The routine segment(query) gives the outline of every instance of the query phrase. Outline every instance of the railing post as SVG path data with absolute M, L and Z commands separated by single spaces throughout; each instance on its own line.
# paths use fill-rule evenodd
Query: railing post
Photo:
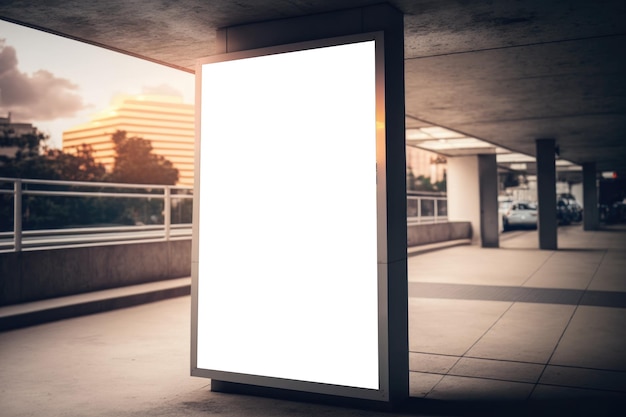
M 421 224 L 422 220 L 421 215 L 421 197 L 417 197 L 417 214 L 418 224 Z
M 14 213 L 13 218 L 14 222 L 14 252 L 20 252 L 22 247 L 22 183 L 21 179 L 15 179 L 14 186 Z
M 167 242 L 170 238 L 171 218 L 171 191 L 170 186 L 166 186 L 164 190 L 164 237 Z
M 433 199 L 434 203 L 434 223 L 438 223 L 438 198 L 435 198 Z

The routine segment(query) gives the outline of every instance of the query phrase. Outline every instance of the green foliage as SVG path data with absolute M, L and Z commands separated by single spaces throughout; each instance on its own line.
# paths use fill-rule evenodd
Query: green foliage
M 11 130 L 4 130 L 0 136 L 0 147 L 17 147 L 19 152 L 37 153 L 41 143 L 47 139 L 43 134 L 38 133 L 17 135 Z
M 422 175 L 415 177 L 411 170 L 408 170 L 407 175 L 407 190 L 412 191 L 446 191 L 446 179 L 444 173 L 444 179 L 433 184 L 431 181 L 430 177 L 426 177 Z
M 15 136 L 8 132 L 0 133 L 0 148 L 10 148 L 9 156 L 0 156 L 0 177 L 95 182 L 109 182 L 174 185 L 178 179 L 178 170 L 165 158 L 153 154 L 150 142 L 138 137 L 127 138 L 125 131 L 118 131 L 113 136 L 116 154 L 113 173 L 106 173 L 104 166 L 94 160 L 92 147 L 85 145 L 80 146 L 73 155 L 57 149 L 49 149 L 45 146 L 48 138 L 41 134 Z M 23 198 L 22 226 L 24 230 L 93 226 L 97 225 L 162 223 L 163 200 L 159 198 L 152 199 L 92 197 L 56 197 L 31 195 Z M 11 195 L 0 195 L 0 231 L 13 230 L 13 199 Z M 66 186 L 55 186 L 54 190 L 77 191 L 78 187 Z M 185 213 L 178 216 L 191 219 L 185 203 L 178 209 Z M 49 185 L 28 185 L 32 189 L 50 189 Z M 128 192 L 128 189 L 119 189 L 118 192 Z M 97 186 L 91 191 L 99 191 Z
M 178 170 L 174 168 L 172 163 L 161 156 L 152 153 L 152 146 L 150 142 L 140 137 L 127 137 L 126 131 L 117 131 L 112 136 L 116 153 L 114 169 L 110 176 L 111 182 L 118 182 L 142 184 L 155 184 L 174 185 L 178 180 Z
M 91 147 L 84 145 L 77 149 L 76 154 L 68 154 L 56 149 L 48 149 L 46 145 L 47 137 L 41 134 L 30 134 L 12 137 L 5 132 L 0 142 L 7 144 L 4 148 L 16 148 L 14 157 L 0 156 L 0 177 L 57 180 L 86 181 L 102 181 L 105 177 L 105 169 L 103 165 L 94 161 Z

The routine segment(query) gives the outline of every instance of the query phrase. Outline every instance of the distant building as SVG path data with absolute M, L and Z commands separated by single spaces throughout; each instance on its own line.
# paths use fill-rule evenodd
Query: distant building
M 434 152 L 427 151 L 413 146 L 406 146 L 406 156 L 407 174 L 411 173 L 414 179 L 420 176 L 429 178 L 432 184 L 445 180 L 446 164 L 446 158 Z M 407 184 L 407 189 L 411 189 L 410 184 Z
M 70 153 L 83 144 L 90 145 L 94 151 L 93 155 L 96 162 L 102 163 L 109 172 L 113 169 L 115 153 L 111 136 L 118 130 L 126 131 L 128 137 L 140 137 L 151 142 L 154 154 L 162 156 L 171 162 L 179 171 L 178 185 L 193 186 L 194 158 L 194 104 L 184 104 L 181 97 L 155 95 L 139 95 L 135 96 L 120 96 L 115 99 L 110 108 L 94 116 L 90 122 L 73 127 L 63 133 L 63 151 Z
M 11 122 L 11 113 L 7 113 L 7 117 L 0 117 L 0 143 L 0 156 L 4 156 L 9 158 L 13 158 L 18 150 L 19 147 L 16 141 L 20 137 L 24 135 L 37 135 L 38 133 L 37 129 L 30 123 L 15 123 Z

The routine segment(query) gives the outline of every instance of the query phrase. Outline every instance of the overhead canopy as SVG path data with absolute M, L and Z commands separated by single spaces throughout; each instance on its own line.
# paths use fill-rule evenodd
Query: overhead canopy
M 536 138 L 555 138 L 562 159 L 576 164 L 595 163 L 598 171 L 626 171 L 626 7 L 623 0 L 608 0 L 600 3 L 585 1 L 504 0 L 496 2 L 461 2 L 453 0 L 397 0 L 389 2 L 405 14 L 405 52 L 406 106 L 408 137 L 424 124 L 441 127 L 493 145 L 498 148 L 533 156 Z M 171 2 L 156 0 L 67 0 L 61 3 L 25 0 L 0 3 L 0 18 L 123 52 L 191 72 L 197 59 L 216 53 L 216 32 L 218 28 L 259 21 L 317 13 L 378 3 L 378 1 L 338 0 L 331 2 L 319 0 L 241 0 L 186 0 Z

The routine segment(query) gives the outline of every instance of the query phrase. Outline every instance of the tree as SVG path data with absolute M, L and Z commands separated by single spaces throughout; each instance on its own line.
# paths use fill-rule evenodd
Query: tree
M 84 145 L 77 150 L 76 154 L 69 154 L 57 149 L 49 149 L 45 143 L 49 138 L 33 129 L 33 132 L 19 135 L 10 130 L 0 133 L 0 148 L 4 148 L 4 155 L 0 156 L 0 177 L 57 180 L 84 181 L 102 181 L 106 174 L 104 166 L 94 161 L 91 148 Z M 105 222 L 111 214 L 101 208 L 103 204 L 100 200 L 71 197 L 45 197 L 30 195 L 22 198 L 22 225 L 25 230 L 64 227 L 68 225 L 81 225 Z M 13 230 L 13 195 L 6 194 L 0 197 L 0 231 Z M 29 185 L 38 189 L 50 189 L 48 184 Z M 55 190 L 72 190 L 72 186 L 56 186 Z
M 419 175 L 416 179 L 415 186 L 414 190 L 423 191 L 434 191 L 434 188 L 432 183 L 430 177 L 426 177 L 423 175 Z
M 95 162 L 93 155 L 93 150 L 91 146 L 84 144 L 77 148 L 75 154 L 69 154 L 57 149 L 47 150 L 45 155 L 50 165 L 51 169 L 59 179 L 63 180 L 82 181 L 89 181 L 93 182 L 102 181 L 106 178 L 106 171 L 104 166 L 100 163 Z
M 46 145 L 47 137 L 39 133 L 34 128 L 33 133 L 18 135 L 10 131 L 0 132 L 0 151 L 3 147 L 6 152 L 0 152 L 0 177 L 74 181 L 93 182 L 113 182 L 174 185 L 178 179 L 178 170 L 174 168 L 171 162 L 162 157 L 153 154 L 150 142 L 138 137 L 127 138 L 125 131 L 118 131 L 112 137 L 117 152 L 113 173 L 107 174 L 103 165 L 95 161 L 92 148 L 86 144 L 77 148 L 75 153 L 70 154 L 57 149 L 49 149 Z M 158 199 L 93 198 L 36 196 L 30 195 L 23 198 L 22 226 L 26 230 L 104 224 L 135 224 L 161 220 L 164 203 Z M 13 229 L 12 196 L 8 194 L 0 195 L 0 232 Z M 67 185 L 56 185 L 53 189 L 69 191 L 79 188 Z M 51 189 L 49 184 L 36 184 L 37 189 Z
M 113 182 L 133 183 L 142 184 L 153 184 L 174 185 L 178 180 L 178 170 L 174 167 L 172 163 L 160 155 L 156 155 L 152 153 L 153 148 L 150 142 L 140 137 L 127 137 L 127 132 L 119 130 L 112 135 L 116 153 L 114 168 L 109 178 Z
M 78 148 L 76 154 L 69 154 L 57 149 L 48 149 L 47 144 L 48 137 L 38 132 L 19 135 L 15 135 L 8 131 L 4 131 L 0 137 L 0 147 L 10 150 L 0 157 L 0 177 L 57 180 L 82 181 L 102 181 L 105 177 L 105 169 L 103 165 L 95 162 L 92 153 L 91 147 L 86 145 Z

